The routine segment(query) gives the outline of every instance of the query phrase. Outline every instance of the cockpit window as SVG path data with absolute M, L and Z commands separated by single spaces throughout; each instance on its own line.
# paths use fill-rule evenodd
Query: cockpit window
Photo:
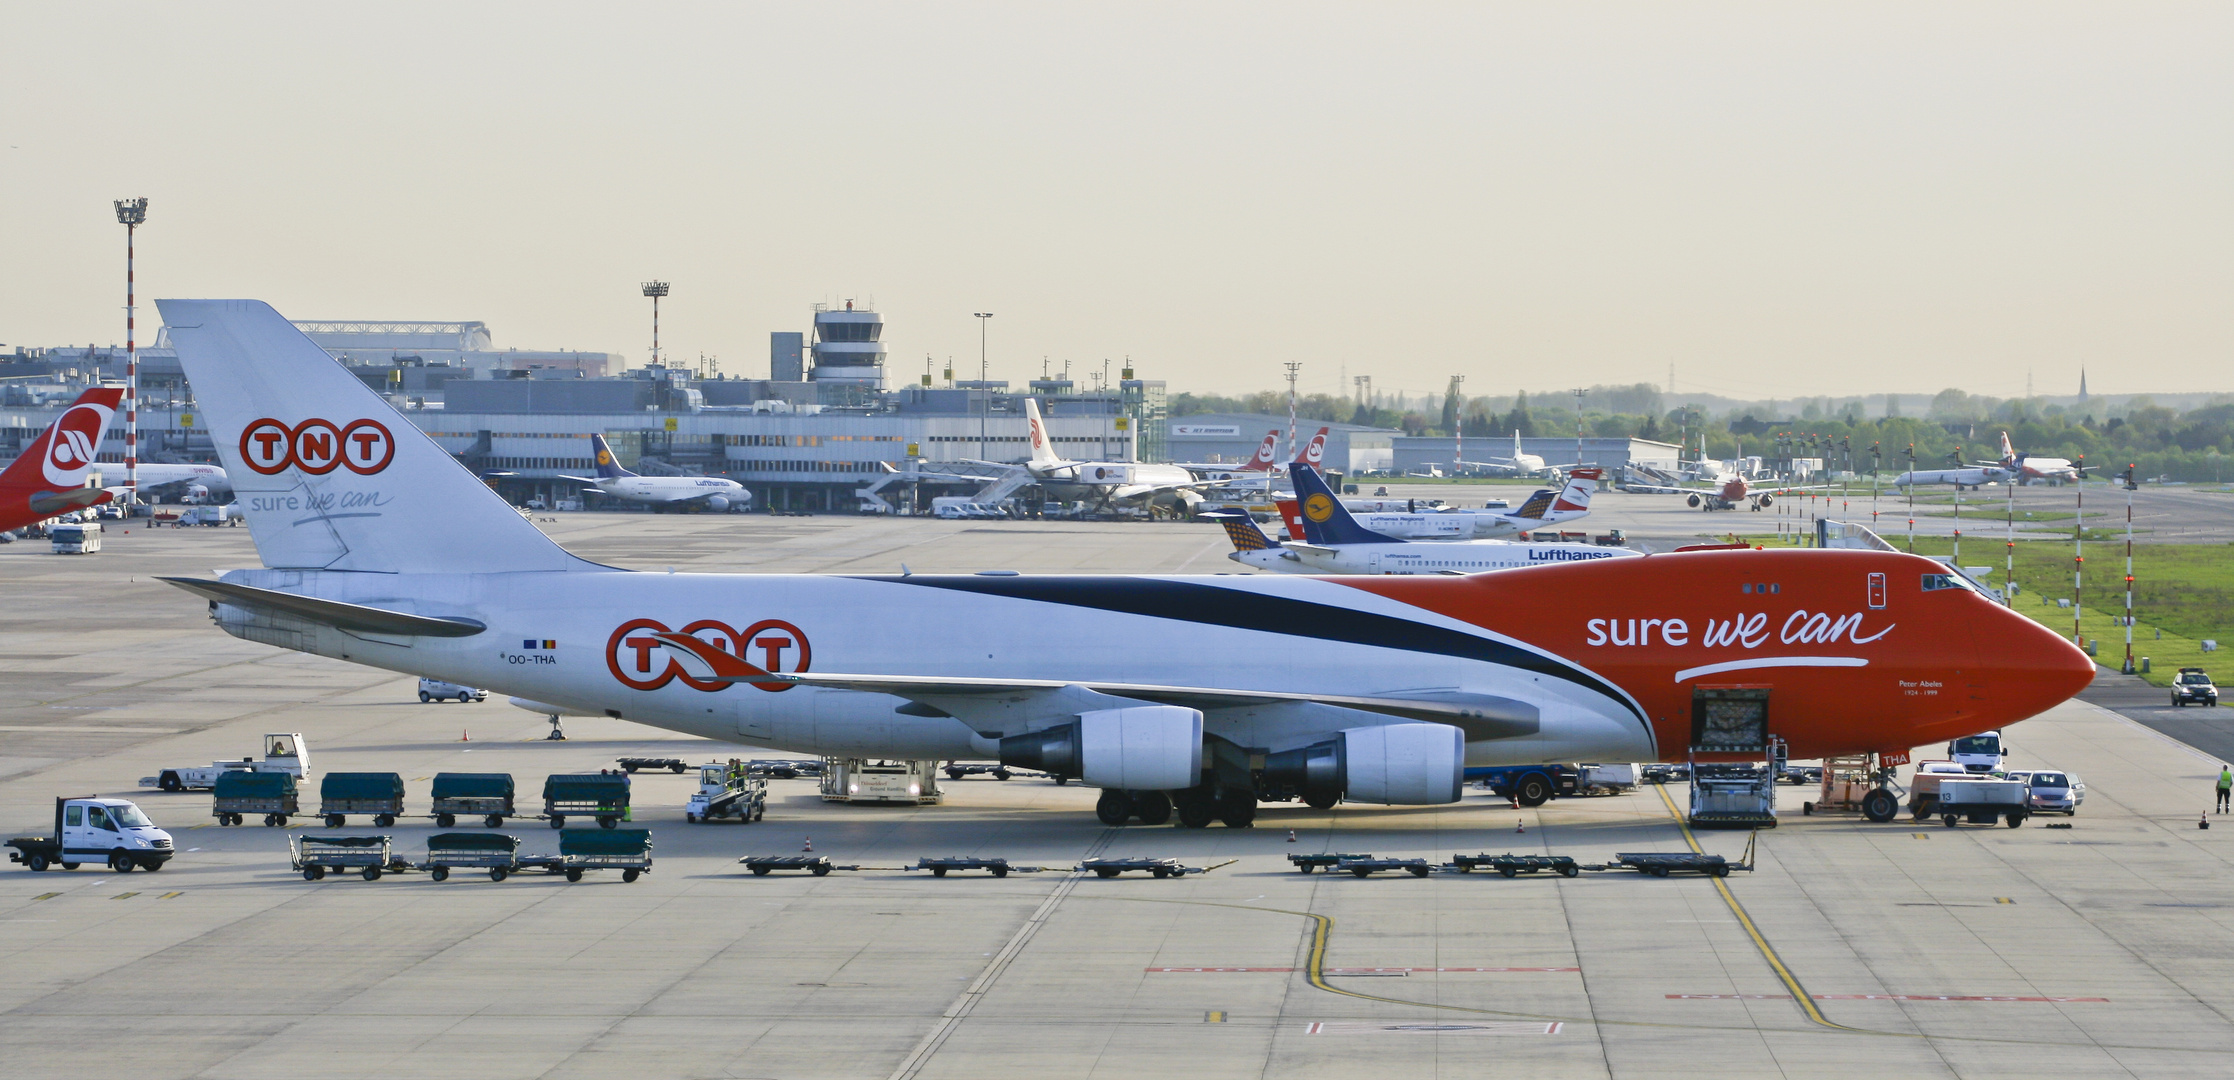
M 1927 592 L 1952 589 L 1972 590 L 1973 586 L 1959 574 L 1930 574 L 1922 576 L 1922 590 Z

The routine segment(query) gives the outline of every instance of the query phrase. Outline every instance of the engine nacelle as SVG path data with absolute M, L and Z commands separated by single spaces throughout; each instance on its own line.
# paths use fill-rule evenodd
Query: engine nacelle
M 1140 706 L 1081 713 L 1073 722 L 1000 740 L 999 760 L 1003 765 L 1043 770 L 1057 776 L 1080 779 L 1091 786 L 1129 790 L 1164 791 L 1191 788 L 1202 782 L 1202 713 L 1180 706 Z
M 706 507 L 713 512 L 726 512 L 731 506 L 730 500 L 722 496 L 716 495 L 706 498 Z
M 1692 494 L 1687 497 L 1686 503 L 1689 507 L 1698 508 L 1702 503 L 1702 499 L 1700 495 L 1696 494 Z
M 1427 723 L 1407 723 L 1345 729 L 1337 738 L 1302 748 L 1268 755 L 1261 779 L 1269 787 L 1293 790 L 1314 806 L 1331 806 L 1338 800 L 1401 805 L 1441 804 L 1460 800 L 1463 781 L 1464 734 L 1455 726 Z
M 1763 494 L 1757 497 L 1757 505 L 1765 509 L 1772 506 L 1775 501 L 1775 497 L 1770 494 Z

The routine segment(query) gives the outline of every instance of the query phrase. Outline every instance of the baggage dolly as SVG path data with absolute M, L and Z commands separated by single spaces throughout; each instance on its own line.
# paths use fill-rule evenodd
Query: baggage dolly
M 302 835 L 289 837 L 291 864 L 308 881 L 321 880 L 329 870 L 337 873 L 354 869 L 368 882 L 378 880 L 383 873 L 409 870 L 411 865 L 393 857 L 391 837 L 385 835 L 363 836 L 324 836 Z
M 935 877 L 943 877 L 951 870 L 985 870 L 998 879 L 1010 873 L 1026 873 L 1041 872 L 1044 868 L 1037 866 L 1013 866 L 1004 858 L 980 858 L 955 856 L 939 858 L 923 857 L 913 867 L 903 867 L 903 870 L 927 870 Z
M 1378 871 L 1400 871 L 1407 872 L 1416 877 L 1426 877 L 1433 869 L 1424 858 L 1404 859 L 1386 859 L 1364 858 L 1345 860 L 1337 863 L 1332 872 L 1347 871 L 1360 878 L 1365 878 Z
M 825 876 L 833 870 L 860 870 L 860 866 L 835 864 L 826 856 L 750 856 L 737 860 L 757 876 L 764 876 L 776 871 L 805 871 L 817 876 Z
M 1522 873 L 1532 874 L 1547 870 L 1569 878 L 1579 876 L 1580 867 L 1571 856 L 1501 855 L 1482 854 L 1472 855 L 1453 855 L 1453 861 L 1444 868 L 1459 873 L 1468 873 L 1477 868 L 1493 870 L 1509 878 Z
M 623 757 L 616 760 L 625 772 L 634 773 L 641 769 L 654 770 L 663 768 L 680 775 L 688 767 L 683 760 L 674 758 L 636 757 Z
M 569 882 L 579 882 L 586 871 L 594 869 L 620 869 L 624 882 L 632 882 L 652 868 L 650 831 L 642 829 L 611 829 L 600 831 L 581 830 L 562 833 L 560 845 L 564 874 Z
M 517 849 L 521 839 L 515 836 L 489 833 L 446 832 L 432 835 L 427 839 L 427 857 L 422 866 L 437 883 L 446 880 L 452 868 L 485 868 L 492 881 L 501 881 L 518 869 Z
M 217 776 L 213 785 L 213 815 L 220 826 L 239 825 L 247 813 L 260 813 L 266 827 L 285 827 L 289 816 L 300 812 L 296 780 L 292 774 L 281 772 L 228 771 Z
M 1157 879 L 1179 877 L 1189 874 L 1201 874 L 1236 861 L 1230 860 L 1207 867 L 1186 867 L 1174 859 L 1138 858 L 1102 858 L 1083 861 L 1073 872 L 1091 872 L 1102 878 L 1114 878 L 1128 871 L 1146 871 Z
M 594 817 L 600 827 L 613 830 L 628 813 L 630 804 L 630 789 L 626 775 L 607 773 L 588 774 L 550 774 L 544 787 L 545 813 L 552 829 L 562 829 L 569 814 Z
M 319 811 L 327 828 L 341 828 L 346 822 L 346 816 L 354 814 L 372 815 L 378 827 L 392 827 L 403 812 L 404 786 L 399 773 L 335 772 L 325 774 L 321 781 L 321 803 Z
M 1339 863 L 1346 861 L 1371 860 L 1375 857 L 1368 853 L 1328 853 L 1292 854 L 1285 856 L 1299 872 L 1309 874 L 1321 869 L 1331 870 Z
M 515 809 L 515 783 L 509 773 L 463 773 L 441 772 L 434 775 L 432 791 L 432 816 L 437 826 L 444 829 L 452 828 L 459 818 L 481 817 L 486 828 L 501 828 L 506 818 L 519 816 Z

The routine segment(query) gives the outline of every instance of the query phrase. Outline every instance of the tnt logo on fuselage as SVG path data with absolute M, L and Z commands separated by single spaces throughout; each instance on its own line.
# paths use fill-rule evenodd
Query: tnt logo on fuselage
M 340 467 L 363 476 L 381 472 L 391 463 L 396 449 L 394 436 L 386 426 L 372 419 L 358 419 L 341 426 L 321 418 L 308 418 L 292 426 L 266 417 L 249 424 L 240 436 L 239 449 L 244 465 L 259 474 L 274 475 L 293 468 L 312 475 L 324 475 Z
M 663 645 L 651 634 L 668 632 L 669 626 L 653 618 L 626 621 L 610 635 L 605 652 L 609 671 L 623 686 L 642 691 L 658 690 L 677 679 L 697 690 L 712 692 L 724 689 L 730 684 L 695 678 L 685 672 L 680 661 L 666 654 Z M 772 673 L 794 674 L 808 670 L 812 649 L 804 633 L 787 621 L 761 620 L 740 631 L 719 620 L 700 620 L 681 627 L 680 633 L 697 638 Z M 796 685 L 788 682 L 749 683 L 758 689 L 777 693 Z

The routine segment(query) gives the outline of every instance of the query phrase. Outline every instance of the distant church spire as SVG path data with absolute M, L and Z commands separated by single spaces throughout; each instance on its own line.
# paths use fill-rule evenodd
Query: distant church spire
M 2087 399 L 2088 395 L 2085 369 L 2082 367 L 2078 396 L 2079 400 L 2083 401 Z

